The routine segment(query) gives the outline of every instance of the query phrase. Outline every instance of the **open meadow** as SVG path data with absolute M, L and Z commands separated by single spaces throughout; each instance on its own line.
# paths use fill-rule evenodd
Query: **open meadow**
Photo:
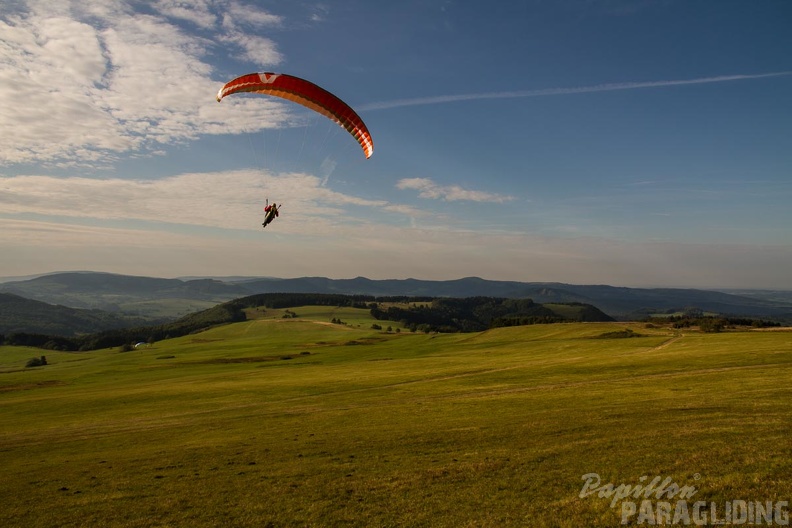
M 792 331 L 731 331 L 709 334 L 628 323 L 577 323 L 514 327 L 467 334 L 422 334 L 375 330 L 366 309 L 304 307 L 290 309 L 297 317 L 283 318 L 284 310 L 253 311 L 249 320 L 123 352 L 115 349 L 75 354 L 0 346 L 0 525 L 6 527 L 277 527 L 281 526 L 432 527 L 556 527 L 619 526 L 626 503 L 635 503 L 638 512 L 625 518 L 631 526 L 671 520 L 682 493 L 673 494 L 673 484 L 696 489 L 688 500 L 690 524 L 715 525 L 729 513 L 738 525 L 744 500 L 756 524 L 782 525 L 792 493 Z M 664 498 L 656 485 L 638 498 L 609 496 L 608 483 L 646 486 L 657 477 L 667 482 Z M 595 493 L 582 493 L 586 475 L 597 473 L 601 481 Z M 27 359 L 46 354 L 46 367 L 24 368 Z M 693 503 L 707 502 L 694 520 Z M 641 336 L 625 338 L 625 328 Z

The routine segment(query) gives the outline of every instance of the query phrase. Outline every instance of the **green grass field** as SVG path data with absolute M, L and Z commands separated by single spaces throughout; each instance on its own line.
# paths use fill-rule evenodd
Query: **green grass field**
M 789 501 L 792 489 L 792 331 L 752 331 L 705 334 L 619 323 L 579 323 L 506 328 L 481 333 L 432 335 L 375 331 L 367 311 L 348 308 L 306 307 L 290 309 L 300 317 L 283 319 L 283 311 L 252 312 L 253 319 L 128 352 L 64 353 L 0 346 L 0 525 L 7 527 L 242 527 L 291 526 L 560 527 L 619 526 L 621 509 L 595 494 L 579 498 L 585 474 L 598 473 L 603 483 L 632 484 L 659 476 L 698 489 L 694 499 L 721 504 L 731 501 Z M 625 339 L 594 339 L 627 327 L 644 336 Z M 49 365 L 26 370 L 25 361 L 44 352 Z

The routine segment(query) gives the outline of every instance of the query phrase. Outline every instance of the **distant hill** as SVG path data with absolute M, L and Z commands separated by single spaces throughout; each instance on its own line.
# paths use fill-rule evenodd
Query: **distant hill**
M 69 272 L 42 276 L 28 280 L 7 282 L 0 285 L 0 292 L 11 293 L 30 299 L 77 308 L 94 309 L 123 314 L 150 320 L 174 319 L 215 305 L 229 300 L 251 294 L 248 290 L 233 284 L 210 279 L 182 280 L 131 276 L 93 272 Z
M 743 289 L 729 289 L 725 290 L 721 290 L 725 293 L 746 297 L 787 304 L 792 304 L 792 291 L 788 290 L 765 290 Z
M 665 288 L 633 288 L 602 285 L 576 285 L 560 283 L 531 283 L 508 281 L 492 281 L 474 277 L 444 281 L 429 281 L 413 279 L 395 280 L 373 280 L 361 277 L 350 279 L 331 279 L 319 277 L 307 277 L 291 279 L 260 279 L 234 283 L 256 293 L 289 292 L 355 294 L 383 296 L 468 297 L 484 296 L 510 298 L 530 298 L 539 303 L 582 303 L 594 305 L 607 314 L 618 319 L 642 318 L 649 314 L 668 311 L 681 311 L 692 308 L 720 314 L 760 317 L 774 317 L 792 321 L 792 302 L 786 302 L 706 290 Z
M 98 309 L 145 318 L 177 318 L 230 300 L 261 293 L 317 293 L 352 295 L 467 298 L 479 296 L 518 299 L 529 298 L 540 304 L 565 303 L 580 303 L 592 305 L 611 317 L 623 320 L 642 318 L 650 314 L 695 309 L 715 314 L 767 318 L 792 322 L 792 295 L 781 292 L 763 293 L 753 290 L 741 294 L 695 289 L 661 288 L 632 288 L 603 285 L 578 285 L 558 283 L 495 281 L 474 277 L 443 281 L 410 279 L 374 280 L 362 277 L 350 279 L 331 279 L 323 277 L 307 277 L 287 279 L 271 278 L 231 278 L 165 279 L 90 272 L 73 272 L 52 274 L 28 280 L 0 283 L 0 292 L 11 293 L 27 298 L 70 307 Z
M 138 325 L 145 322 L 141 319 L 132 318 L 96 310 L 86 310 L 48 304 L 43 302 L 23 298 L 16 295 L 0 293 L 0 334 L 8 334 L 20 332 L 62 336 L 73 336 Z

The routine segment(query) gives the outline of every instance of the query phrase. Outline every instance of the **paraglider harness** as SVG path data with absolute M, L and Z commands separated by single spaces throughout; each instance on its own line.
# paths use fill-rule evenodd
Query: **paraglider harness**
M 262 224 L 262 227 L 265 227 L 274 220 L 275 217 L 279 216 L 279 207 L 274 203 L 271 205 L 268 204 L 268 198 L 264 210 L 267 214 L 265 220 Z

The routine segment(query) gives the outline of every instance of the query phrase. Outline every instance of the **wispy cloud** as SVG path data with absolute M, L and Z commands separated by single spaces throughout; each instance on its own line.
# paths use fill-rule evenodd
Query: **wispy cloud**
M 286 204 L 278 229 L 283 233 L 309 233 L 330 232 L 339 224 L 357 221 L 350 212 L 357 208 L 376 212 L 381 211 L 413 217 L 424 215 L 421 211 L 405 205 L 393 204 L 383 200 L 372 200 L 332 191 L 323 185 L 322 179 L 311 175 L 295 173 L 278 175 L 256 171 L 239 170 L 213 173 L 192 173 L 159 179 L 99 179 L 80 177 L 63 178 L 30 175 L 3 178 L 0 196 L 4 215 L 32 215 L 104 221 L 120 220 L 227 229 L 257 229 L 256 218 L 261 216 L 265 199 L 270 198 Z
M 358 106 L 361 111 L 380 110 L 410 106 L 441 104 L 474 100 L 537 97 L 599 92 L 653 88 L 726 82 L 792 75 L 792 71 L 784 71 L 761 74 L 745 75 L 731 75 L 677 80 L 613 83 L 579 87 L 559 88 L 481 93 L 433 96 L 427 97 L 403 99 L 371 103 Z
M 432 180 L 427 178 L 408 178 L 397 182 L 397 188 L 403 190 L 415 190 L 419 191 L 419 197 L 430 199 L 440 199 L 446 201 L 464 201 L 481 202 L 502 203 L 515 199 L 511 196 L 480 191 L 468 190 L 456 185 L 445 186 L 439 185 Z

